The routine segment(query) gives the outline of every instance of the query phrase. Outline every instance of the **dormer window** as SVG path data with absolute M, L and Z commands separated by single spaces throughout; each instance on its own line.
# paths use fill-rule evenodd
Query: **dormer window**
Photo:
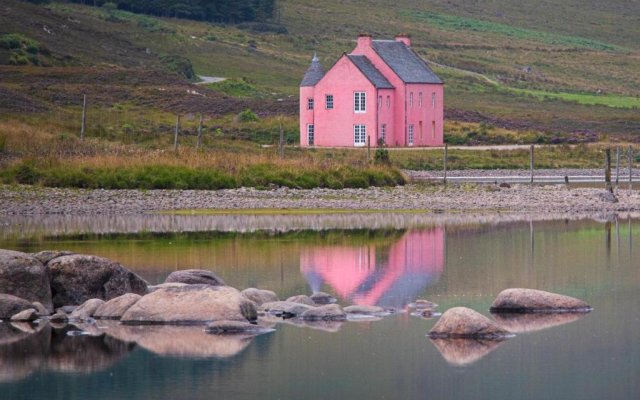
M 366 112 L 366 93 L 364 92 L 355 92 L 354 95 L 354 112 L 358 113 L 362 113 Z

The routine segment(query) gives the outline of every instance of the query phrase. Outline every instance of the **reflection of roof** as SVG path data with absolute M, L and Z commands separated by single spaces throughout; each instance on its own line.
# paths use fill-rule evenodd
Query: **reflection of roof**
M 346 55 L 376 88 L 386 89 L 390 89 L 395 88 L 380 72 L 369 60 L 366 56 L 360 55 Z
M 324 72 L 318 58 L 314 55 L 310 66 L 306 72 L 300 85 L 301 87 L 310 86 L 314 86 L 324 76 Z
M 401 42 L 390 40 L 372 40 L 372 47 L 389 67 L 406 83 L 444 83 L 440 79 L 418 55 L 411 49 Z

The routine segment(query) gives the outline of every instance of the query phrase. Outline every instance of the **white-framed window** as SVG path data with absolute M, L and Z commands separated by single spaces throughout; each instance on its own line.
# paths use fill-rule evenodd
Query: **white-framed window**
M 365 146 L 366 142 L 366 126 L 363 124 L 356 124 L 358 125 L 354 125 L 354 146 Z
M 435 108 L 436 106 L 436 93 L 434 93 L 436 92 L 432 93 L 432 108 Z
M 315 129 L 314 124 L 307 124 L 307 130 L 308 144 L 309 146 L 313 146 L 315 142 Z
M 389 94 L 386 98 L 386 104 L 387 108 L 390 108 L 390 98 Z
M 419 107 L 422 108 L 423 104 L 423 93 L 421 92 L 419 92 Z
M 309 110 L 313 110 L 314 108 L 314 99 L 312 98 L 308 98 L 307 103 L 307 109 Z
M 334 99 L 333 95 L 329 94 L 328 93 L 325 97 L 325 105 L 326 109 L 330 110 L 334 108 Z
M 411 147 L 414 143 L 414 125 L 412 124 L 410 124 L 408 128 L 408 143 Z
M 382 124 L 381 127 L 380 134 L 380 138 L 385 145 L 386 143 L 386 124 Z
M 410 92 L 409 98 L 410 108 L 413 108 L 413 92 Z
M 366 93 L 364 92 L 354 92 L 354 112 L 361 113 L 367 112 L 366 111 Z
M 382 96 L 378 96 L 378 109 L 381 109 L 382 107 Z

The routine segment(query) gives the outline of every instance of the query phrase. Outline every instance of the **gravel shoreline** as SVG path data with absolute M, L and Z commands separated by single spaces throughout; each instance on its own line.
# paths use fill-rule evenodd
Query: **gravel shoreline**
M 347 189 L 338 190 L 324 189 L 303 190 L 282 188 L 271 190 L 259 190 L 247 188 L 214 191 L 198 190 L 95 190 L 44 188 L 25 186 L 0 186 L 0 215 L 128 215 L 180 209 L 216 209 L 221 210 L 254 209 L 328 209 L 359 210 L 427 210 L 437 212 L 488 212 L 501 211 L 510 212 L 565 213 L 640 212 L 640 190 L 631 191 L 621 188 L 615 192 L 619 202 L 612 202 L 603 188 L 568 187 L 564 185 L 513 185 L 506 187 L 490 184 L 450 184 L 446 186 L 439 184 L 413 184 L 391 188 Z

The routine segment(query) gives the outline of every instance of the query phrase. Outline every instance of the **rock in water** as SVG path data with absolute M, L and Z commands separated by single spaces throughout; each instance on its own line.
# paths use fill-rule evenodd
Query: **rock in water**
M 490 311 L 495 313 L 506 312 L 512 313 L 517 312 L 523 313 L 526 312 L 590 312 L 592 309 L 587 303 L 581 300 L 571 297 L 539 290 L 516 288 L 507 289 L 499 293 L 491 306 Z
M 259 308 L 260 310 L 268 313 L 273 315 L 291 318 L 300 316 L 300 315 L 309 310 L 315 308 L 306 304 L 299 303 L 286 301 L 276 301 L 262 304 Z
M 182 270 L 173 272 L 165 279 L 165 283 L 173 283 L 196 284 L 206 284 L 216 286 L 224 286 L 225 282 L 219 277 L 211 271 L 196 269 L 191 269 L 187 270 Z
M 279 301 L 278 297 L 275 292 L 268 290 L 264 290 L 253 288 L 249 288 L 242 291 L 241 294 L 248 299 L 252 301 L 257 305 L 261 305 L 265 303 Z
M 32 321 L 36 320 L 38 317 L 37 311 L 35 309 L 31 308 L 30 309 L 24 310 L 16 314 L 11 317 L 11 321 L 25 322 Z
M 6 294 L 0 294 L 0 319 L 9 319 L 14 315 L 22 311 L 33 308 L 30 302 L 26 300 L 12 295 Z
M 446 311 L 427 335 L 432 338 L 465 338 L 474 339 L 497 340 L 505 339 L 511 336 L 510 332 L 506 331 L 493 321 L 479 313 L 466 307 L 456 307 Z
M 91 299 L 88 300 L 77 308 L 71 313 L 70 318 L 71 319 L 85 320 L 91 318 L 99 307 L 106 303 L 100 299 Z
M 94 314 L 93 317 L 97 319 L 120 319 L 125 312 L 138 301 L 141 297 L 140 295 L 133 293 L 128 293 L 110 300 L 101 305 L 98 308 Z
M 39 302 L 33 302 L 32 305 L 33 307 L 37 312 L 39 316 L 46 316 L 50 315 L 50 314 L 46 308 Z
M 253 321 L 257 319 L 256 305 L 242 296 L 238 290 L 227 286 L 195 285 L 188 285 L 181 287 L 171 287 L 159 289 L 144 296 L 125 312 L 121 319 L 122 324 L 174 324 L 178 325 L 195 324 L 205 324 L 209 322 L 222 320 L 243 321 Z
M 372 315 L 372 316 L 385 314 L 387 313 L 384 308 L 376 306 L 357 305 L 353 305 L 344 308 L 343 310 L 346 314 L 361 315 Z
M 336 298 L 326 293 L 322 292 L 314 292 L 310 297 L 315 303 L 321 305 L 332 304 L 337 302 Z
M 335 304 L 329 304 L 306 311 L 301 315 L 302 319 L 308 321 L 317 321 L 321 320 L 326 321 L 341 321 L 346 319 L 346 314 L 339 305 Z
M 50 261 L 55 258 L 66 255 L 70 255 L 75 254 L 70 251 L 48 250 L 44 250 L 46 251 L 41 251 L 37 253 L 32 253 L 31 255 L 45 265 Z
M 56 307 L 73 304 L 81 304 L 90 299 L 94 298 L 109 300 L 127 293 L 146 294 L 147 290 L 147 283 L 141 278 L 118 263 L 105 258 L 87 255 L 68 255 L 55 258 L 48 263 L 53 297 L 53 302 Z
M 290 297 L 286 300 L 287 302 L 298 303 L 303 304 L 311 306 L 315 306 L 317 305 L 309 296 L 305 295 L 297 295 L 295 296 Z
M 22 298 L 31 302 L 38 301 L 45 307 L 48 312 L 52 312 L 53 308 L 49 274 L 46 267 L 36 258 L 28 254 L 15 251 L 0 249 L 0 293 L 8 294 Z
M 256 335 L 275 331 L 275 330 L 247 322 L 237 321 L 216 321 L 206 325 L 205 332 L 213 334 L 243 334 Z

